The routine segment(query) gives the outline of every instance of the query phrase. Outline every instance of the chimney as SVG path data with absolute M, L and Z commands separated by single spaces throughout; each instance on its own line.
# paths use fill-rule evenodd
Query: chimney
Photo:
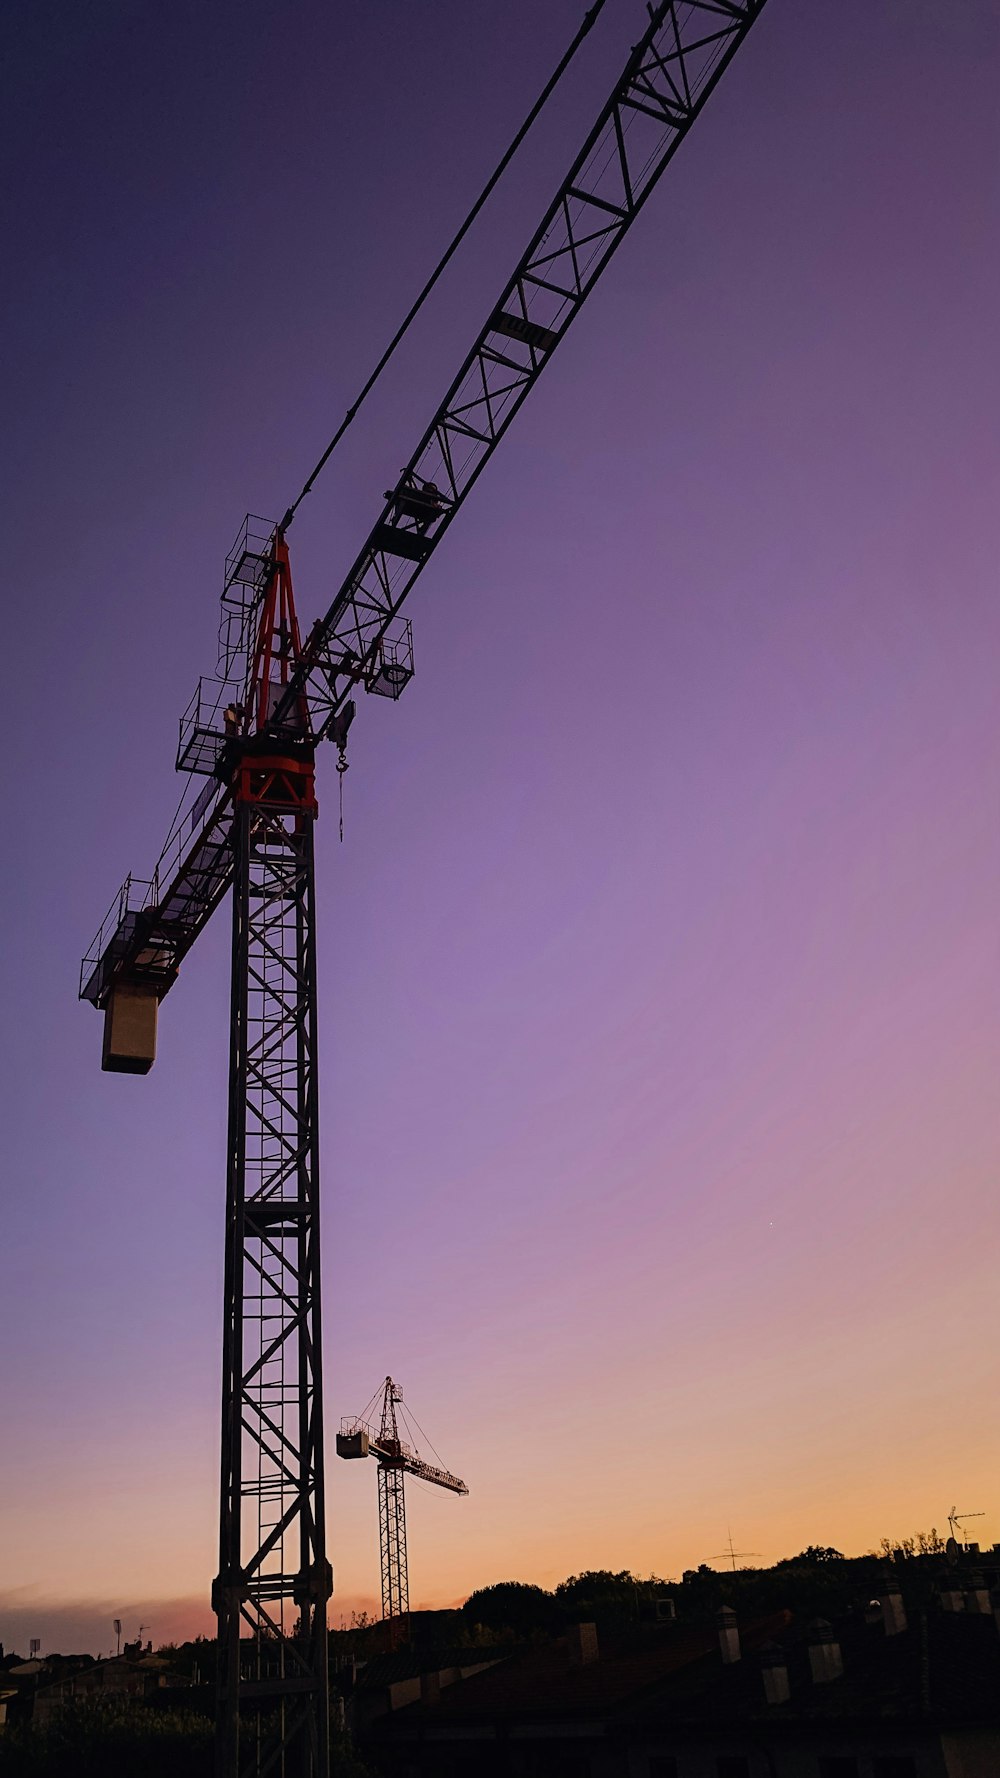
M 953 1574 L 946 1574 L 937 1581 L 935 1588 L 941 1608 L 949 1612 L 962 1612 L 964 1608 L 964 1594 L 960 1578 Z
M 790 1693 L 787 1658 L 784 1650 L 774 1642 L 768 1642 L 760 1649 L 760 1659 L 765 1700 L 768 1705 L 780 1705 L 789 1701 Z
M 425 1705 L 434 1705 L 440 1701 L 441 1691 L 441 1676 L 439 1671 L 423 1672 L 420 1677 L 420 1702 Z
M 878 1600 L 882 1623 L 887 1637 L 903 1632 L 907 1629 L 907 1617 L 905 1607 L 898 1583 L 892 1577 L 883 1581 Z
M 975 1572 L 969 1576 L 969 1582 L 964 1595 L 964 1604 L 966 1612 L 980 1614 L 989 1614 L 992 1609 L 989 1591 L 981 1574 Z
M 597 1626 L 592 1621 L 570 1625 L 567 1631 L 567 1646 L 571 1665 L 588 1665 L 597 1661 L 599 1657 Z
M 716 1614 L 716 1621 L 721 1657 L 724 1664 L 732 1664 L 738 1662 L 741 1657 L 740 1639 L 736 1612 L 725 1605 Z
M 816 1618 L 808 1630 L 809 1656 L 812 1681 L 816 1684 L 828 1683 L 841 1677 L 843 1673 L 843 1663 L 840 1645 L 828 1621 Z

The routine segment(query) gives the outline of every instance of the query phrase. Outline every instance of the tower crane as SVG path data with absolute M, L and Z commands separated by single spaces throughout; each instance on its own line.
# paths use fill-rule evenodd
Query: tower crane
M 367 1417 L 377 1401 L 378 1391 L 361 1418 L 343 1420 L 336 1441 L 337 1455 L 346 1460 L 374 1457 L 378 1465 L 378 1488 L 382 1605 L 383 1619 L 389 1621 L 391 1641 L 396 1642 L 405 1631 L 409 1608 L 404 1483 L 406 1473 L 460 1495 L 469 1493 L 466 1484 L 451 1472 L 428 1464 L 400 1436 L 396 1408 L 402 1406 L 402 1391 L 389 1375 L 383 1385 L 380 1420 L 377 1432 Z
M 218 1744 L 220 1777 L 325 1778 L 328 1768 L 327 1602 L 333 1586 L 325 1539 L 319 1219 L 317 1032 L 313 833 L 317 807 L 314 770 L 317 743 L 333 741 L 342 769 L 357 690 L 397 700 L 414 673 L 411 626 L 400 610 L 509 426 L 762 11 L 766 0 L 649 0 L 638 41 L 565 178 L 322 616 L 301 636 L 295 607 L 287 534 L 303 492 L 278 523 L 248 516 L 225 563 L 218 672 L 200 683 L 180 725 L 176 767 L 204 784 L 175 820 L 149 879 L 127 877 L 82 964 L 79 994 L 104 1015 L 103 1067 L 145 1074 L 154 1060 L 157 1011 L 193 944 L 228 891 L 232 890 L 232 955 L 225 1254 L 219 1569 L 212 1591 L 219 1636 Z

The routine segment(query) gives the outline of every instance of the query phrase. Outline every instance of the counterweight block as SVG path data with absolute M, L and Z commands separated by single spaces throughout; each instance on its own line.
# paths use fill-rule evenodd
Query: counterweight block
M 141 984 L 119 982 L 111 990 L 105 1007 L 102 1064 L 103 1071 L 144 1074 L 149 1072 L 155 1059 L 158 997 L 155 991 Z

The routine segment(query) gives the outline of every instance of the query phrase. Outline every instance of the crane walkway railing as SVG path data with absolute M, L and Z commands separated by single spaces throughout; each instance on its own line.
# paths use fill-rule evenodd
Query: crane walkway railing
M 172 983 L 180 963 L 228 887 L 233 872 L 229 838 L 232 819 L 232 803 L 228 787 L 210 781 L 172 833 L 149 880 L 127 875 L 81 964 L 80 997 L 99 1007 L 116 975 L 146 982 L 164 993 Z

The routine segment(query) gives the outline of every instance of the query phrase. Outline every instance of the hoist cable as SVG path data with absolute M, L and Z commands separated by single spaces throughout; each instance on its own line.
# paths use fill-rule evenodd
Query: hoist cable
M 287 530 L 299 505 L 309 492 L 399 345 L 428 297 L 495 188 L 514 155 L 572 60 L 605 4 L 605 0 L 595 0 L 587 11 L 575 36 L 472 208 L 419 294 L 381 357 L 344 417 L 294 502 L 288 508 L 281 522 L 281 531 Z

